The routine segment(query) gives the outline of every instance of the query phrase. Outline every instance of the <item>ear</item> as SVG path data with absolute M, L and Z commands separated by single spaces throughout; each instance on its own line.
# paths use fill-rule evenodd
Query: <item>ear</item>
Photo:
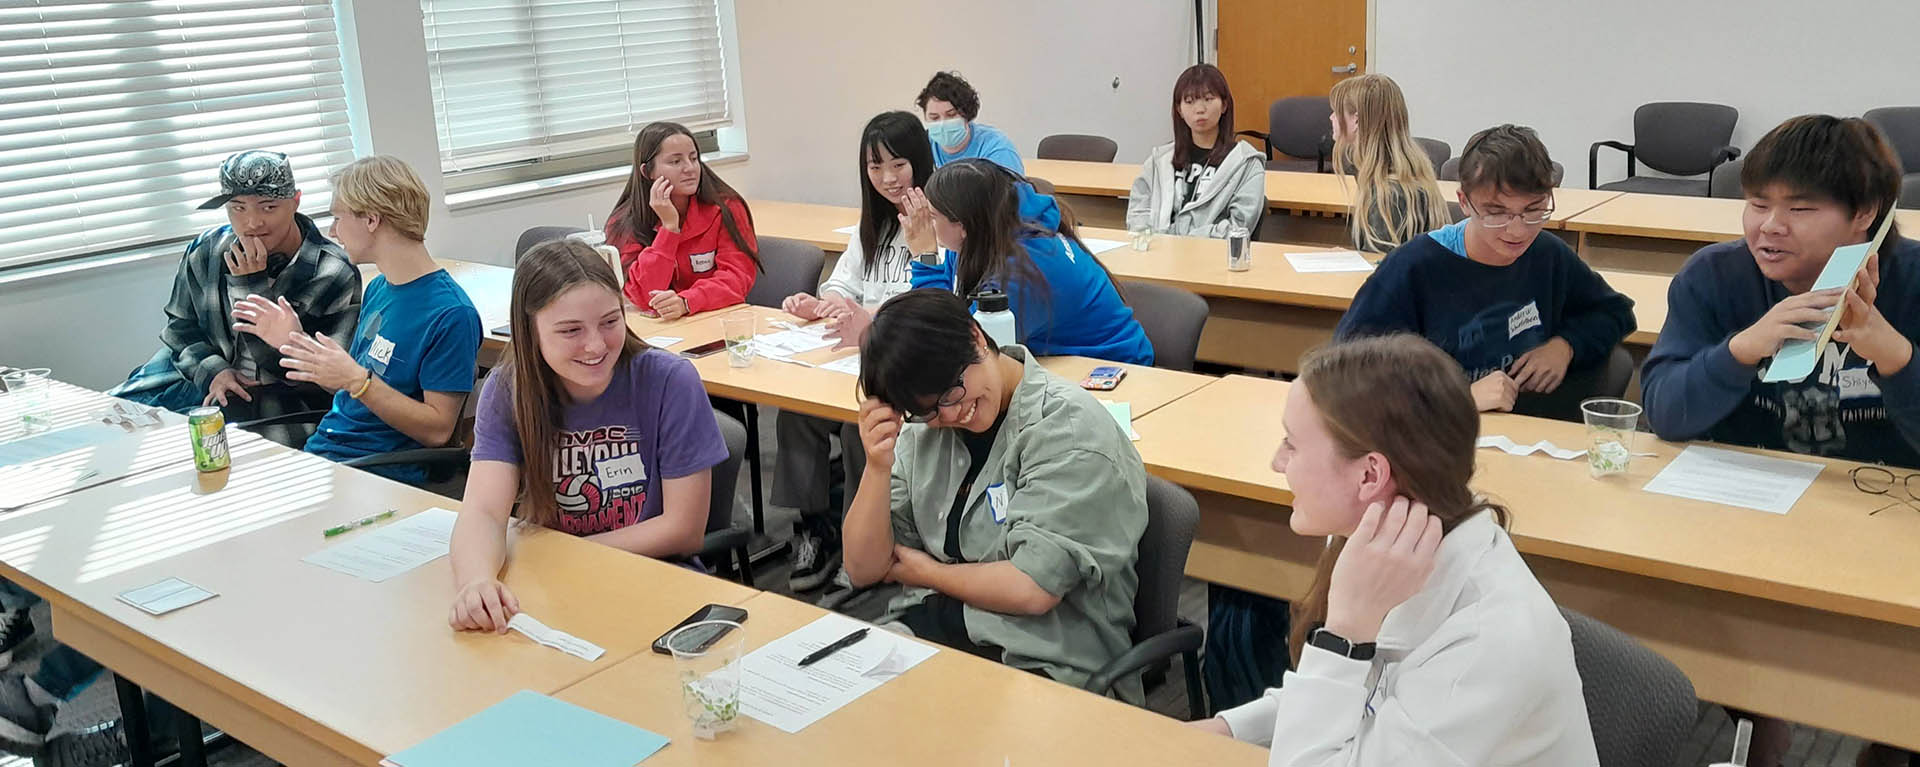
M 1397 490 L 1397 486 L 1394 480 L 1391 465 L 1386 456 L 1378 452 L 1371 452 L 1361 458 L 1363 464 L 1361 480 L 1359 486 L 1359 499 L 1363 504 L 1393 497 Z
M 1873 225 L 1879 213 L 1879 207 L 1862 208 L 1854 214 L 1850 223 L 1852 228 L 1856 235 L 1851 242 L 1865 242 L 1873 236 Z
M 300 204 L 302 193 L 298 190 L 296 190 L 295 194 L 292 198 L 293 207 L 297 210 Z
M 369 213 L 365 214 L 365 218 L 367 222 L 367 227 L 369 234 L 378 230 L 383 221 L 379 213 Z

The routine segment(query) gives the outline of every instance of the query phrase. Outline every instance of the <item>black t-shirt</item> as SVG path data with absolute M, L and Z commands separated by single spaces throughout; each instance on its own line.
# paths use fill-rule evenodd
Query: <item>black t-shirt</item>
M 1181 208 L 1192 202 L 1200 185 L 1214 174 L 1218 167 L 1207 162 L 1211 149 L 1192 146 L 1188 154 L 1186 167 L 1175 171 L 1175 179 Z
M 970 494 L 972 486 L 982 471 L 994 440 L 1004 420 L 1004 412 L 989 429 L 981 433 L 963 432 L 962 438 L 969 455 L 969 465 L 946 520 L 947 526 L 944 550 L 949 559 L 955 562 L 964 562 L 960 542 L 960 524 L 966 502 Z

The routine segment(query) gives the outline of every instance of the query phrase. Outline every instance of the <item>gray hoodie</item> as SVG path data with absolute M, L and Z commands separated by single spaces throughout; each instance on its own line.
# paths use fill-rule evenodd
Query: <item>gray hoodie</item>
M 1131 188 L 1126 219 L 1129 230 L 1145 225 L 1160 234 L 1225 238 L 1229 225 L 1236 223 L 1254 232 L 1267 207 L 1264 162 L 1260 151 L 1249 144 L 1237 142 L 1212 175 L 1203 181 L 1191 201 L 1176 208 L 1178 191 L 1173 166 L 1169 159 L 1175 149 L 1171 141 L 1152 150 Z

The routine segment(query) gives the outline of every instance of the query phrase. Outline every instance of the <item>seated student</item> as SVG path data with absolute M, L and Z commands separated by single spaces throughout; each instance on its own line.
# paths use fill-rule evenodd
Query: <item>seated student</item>
M 325 335 L 306 332 L 298 316 L 279 305 L 254 296 L 234 308 L 235 327 L 281 349 L 288 379 L 314 383 L 334 393 L 332 406 L 304 447 L 307 451 L 339 462 L 394 451 L 445 445 L 452 439 L 467 395 L 472 389 L 481 334 L 479 314 L 462 288 L 436 263 L 424 245 L 430 199 L 423 183 L 406 163 L 392 156 L 376 155 L 354 161 L 332 175 L 332 234 L 356 264 L 375 263 L 380 274 L 368 284 L 357 330 L 348 347 Z M 426 480 L 421 467 L 401 465 L 372 469 L 376 473 L 417 486 Z
M 875 310 L 882 302 L 911 288 L 910 264 L 914 254 L 933 254 L 937 250 L 929 210 L 920 191 L 933 171 L 932 155 L 922 123 L 910 113 L 894 111 L 875 116 L 863 130 L 859 146 L 859 162 L 863 172 L 861 218 L 846 250 L 839 257 L 818 297 L 800 292 L 786 298 L 782 309 L 803 319 L 829 318 L 830 334 L 844 346 L 858 346 Z M 851 494 L 863 470 L 856 425 L 782 410 L 776 422 L 778 449 L 771 502 L 800 510 L 794 533 L 794 562 L 790 576 L 793 591 L 808 591 L 827 584 L 839 567 L 839 516 L 830 497 L 830 438 L 839 434 L 847 493 Z M 915 215 L 906 214 L 908 196 L 918 197 Z
M 691 555 L 701 547 L 710 506 L 711 468 L 729 455 L 699 377 L 688 360 L 644 344 L 628 329 L 615 272 L 591 247 L 570 238 L 538 245 L 518 262 L 512 283 L 510 357 L 488 377 L 475 416 L 473 461 L 450 547 L 456 590 L 448 620 L 455 629 L 503 633 L 519 605 L 498 576 L 506 557 L 508 520 L 518 499 L 521 519 L 642 555 L 664 558 Z
M 205 231 L 188 246 L 176 275 L 161 339 L 165 347 L 108 394 L 181 412 L 203 405 L 220 406 L 236 422 L 328 407 L 332 395 L 316 385 L 287 380 L 281 369 L 279 347 L 235 330 L 230 314 L 249 295 L 282 305 L 305 327 L 341 342 L 348 338 L 359 315 L 362 289 L 360 276 L 340 247 L 324 237 L 310 218 L 296 211 L 301 197 L 285 154 L 251 149 L 228 157 L 220 167 L 221 193 L 202 204 L 200 209 L 224 208 L 230 223 Z M 296 444 L 305 432 L 278 428 L 267 436 Z
M 1303 537 L 1331 536 L 1306 597 L 1295 602 L 1290 641 L 1295 668 L 1262 698 L 1194 724 L 1205 729 L 1271 747 L 1271 765 L 1596 765 L 1598 761 L 1567 625 L 1504 531 L 1509 511 L 1470 490 L 1480 420 L 1460 367 L 1443 352 L 1417 337 L 1401 334 L 1337 344 L 1308 354 L 1284 404 L 1285 437 L 1272 461 L 1296 495 L 1288 524 Z
M 1005 291 L 1018 328 L 1018 341 L 1040 356 L 1076 355 L 1151 366 L 1154 358 L 1152 346 L 1103 265 L 1084 246 L 1053 197 L 1039 194 L 1022 178 L 988 161 L 962 160 L 939 169 L 928 181 L 924 196 L 933 209 L 932 222 L 938 244 L 954 252 L 936 265 L 917 258 L 912 266 L 914 288 L 939 287 L 967 297 L 988 289 Z
M 1185 69 L 1174 84 L 1172 102 L 1173 142 L 1152 149 L 1130 191 L 1126 220 L 1129 229 L 1145 226 L 1158 233 L 1223 238 L 1232 224 L 1254 231 L 1267 207 L 1264 160 L 1259 149 L 1234 139 L 1233 100 L 1224 75 L 1213 65 L 1199 64 Z
M 633 170 L 604 227 L 608 242 L 617 248 L 626 274 L 625 295 L 644 312 L 670 319 L 742 303 L 753 286 L 760 264 L 751 215 L 743 198 L 700 160 L 700 152 L 689 129 L 672 122 L 655 122 L 642 129 L 636 137 Z
M 1484 411 L 1514 409 L 1519 393 L 1551 394 L 1571 375 L 1591 375 L 1602 368 L 1615 347 L 1636 327 L 1630 299 L 1613 290 L 1558 237 L 1539 235 L 1553 208 L 1550 160 L 1532 129 L 1503 125 L 1476 133 L 1462 151 L 1458 197 L 1467 219 L 1415 238 L 1391 252 L 1361 288 L 1335 330 L 1337 339 L 1405 331 L 1421 335 L 1452 355 L 1467 371 L 1477 406 Z
M 961 299 L 943 290 L 915 290 L 892 299 L 879 310 L 862 345 L 860 435 L 868 463 L 844 523 L 845 570 L 855 587 L 888 580 L 905 586 L 879 623 L 1075 686 L 1129 647 L 1137 583 L 1134 562 L 1147 519 L 1144 466 L 1125 434 L 1091 395 L 1040 366 L 1030 350 L 987 337 Z M 1121 696 L 1137 703 L 1143 698 L 1138 678 L 1120 684 Z
M 1365 252 L 1389 252 L 1417 236 L 1450 223 L 1450 215 L 1429 157 L 1411 137 L 1407 106 L 1396 83 L 1384 74 L 1366 74 L 1341 80 L 1332 87 L 1330 120 L 1334 142 L 1332 163 L 1343 184 L 1351 173 L 1356 187 L 1349 217 L 1353 246 Z
M 1018 174 L 1024 174 L 1024 165 L 1012 141 L 1001 131 L 988 124 L 975 122 L 979 112 L 979 97 L 973 87 L 956 72 L 944 71 L 935 74 L 915 99 L 924 116 L 937 168 L 959 159 L 976 158 L 990 160 Z
M 1920 469 L 1920 370 L 1911 364 L 1920 318 L 1920 244 L 1891 230 L 1852 291 L 1809 292 L 1837 246 L 1869 241 L 1892 209 L 1900 187 L 1900 166 L 1882 135 L 1862 119 L 1812 115 L 1788 119 L 1765 135 L 1747 156 L 1740 175 L 1747 202 L 1743 216 L 1744 239 L 1706 246 L 1689 258 L 1669 287 L 1667 320 L 1641 374 L 1649 424 L 1665 440 L 1702 439 Z M 1766 383 L 1759 377 L 1784 341 L 1814 337 L 1802 324 L 1824 321 L 1828 311 L 1844 303 L 1846 311 L 1814 374 L 1801 381 Z M 1791 737 L 1785 722 L 1757 717 L 1751 765 L 1778 765 Z

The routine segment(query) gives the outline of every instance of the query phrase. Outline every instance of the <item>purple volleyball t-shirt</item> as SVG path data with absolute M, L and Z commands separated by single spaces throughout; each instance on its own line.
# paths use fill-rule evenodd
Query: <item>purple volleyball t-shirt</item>
M 635 524 L 661 514 L 660 481 L 694 474 L 722 462 L 728 453 L 700 378 L 690 362 L 668 352 L 649 348 L 617 367 L 608 387 L 596 400 L 564 406 L 552 464 L 553 489 L 561 514 L 557 529 L 575 535 L 591 535 Z M 496 374 L 486 379 L 475 415 L 473 460 L 521 464 L 522 455 L 513 413 L 511 374 Z

